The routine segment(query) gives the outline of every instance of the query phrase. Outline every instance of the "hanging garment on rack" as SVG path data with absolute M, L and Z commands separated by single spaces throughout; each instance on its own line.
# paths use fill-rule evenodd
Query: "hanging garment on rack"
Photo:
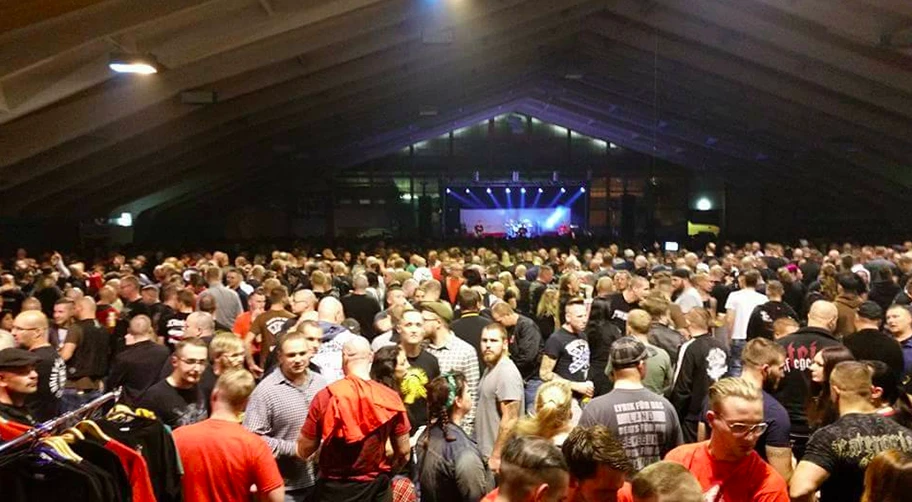
M 95 443 L 90 439 L 75 442 L 69 446 L 87 462 L 100 469 L 112 478 L 112 485 L 115 490 L 115 496 L 114 500 L 127 501 L 133 500 L 130 480 L 119 457 L 114 453 L 108 450 L 103 446 Z
M 104 444 L 104 447 L 118 456 L 129 478 L 134 502 L 156 502 L 155 494 L 146 460 L 140 453 L 118 441 L 113 439 Z
M 179 502 L 181 498 L 181 479 L 177 453 L 172 437 L 160 420 L 140 417 L 129 417 L 129 421 L 114 421 L 106 419 L 96 422 L 107 435 L 142 454 L 147 464 L 153 489 L 158 502 Z
M 29 431 L 31 428 L 23 424 L 13 421 L 7 421 L 0 418 L 0 440 L 5 441 L 9 441 L 16 438 Z
M 95 502 L 124 501 L 114 484 L 113 477 L 99 468 L 86 461 L 77 464 L 62 457 L 46 446 L 40 445 L 23 452 L 6 453 L 13 459 L 5 462 L 0 469 L 0 484 L 3 488 L 3 502 Z

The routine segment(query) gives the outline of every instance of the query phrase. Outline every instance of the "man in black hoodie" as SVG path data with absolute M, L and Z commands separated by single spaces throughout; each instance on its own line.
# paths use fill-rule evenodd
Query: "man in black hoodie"
M 785 375 L 775 397 L 788 411 L 791 422 L 791 437 L 793 445 L 793 451 L 798 459 L 802 457 L 810 432 L 805 407 L 810 391 L 811 365 L 816 353 L 827 347 L 841 345 L 832 333 L 836 326 L 838 317 L 838 310 L 833 303 L 819 299 L 811 305 L 808 315 L 808 325 L 776 341 L 786 350 Z
M 670 398 L 681 420 L 683 437 L 686 443 L 697 442 L 697 431 L 702 412 L 704 400 L 708 397 L 709 387 L 728 372 L 728 352 L 723 342 L 715 338 L 709 331 L 711 316 L 708 311 L 702 308 L 693 308 L 685 317 L 687 321 L 691 339 L 681 346 L 675 379 Z

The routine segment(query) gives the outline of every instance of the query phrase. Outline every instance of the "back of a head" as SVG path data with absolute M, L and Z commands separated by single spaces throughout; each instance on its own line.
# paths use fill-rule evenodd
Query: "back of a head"
M 871 390 L 873 383 L 873 369 L 863 362 L 855 361 L 844 361 L 835 365 L 834 369 L 830 375 L 830 384 L 839 391 L 841 397 L 854 396 L 858 399 L 867 400 L 871 398 Z
M 646 335 L 648 333 L 652 318 L 645 310 L 635 309 L 628 312 L 627 325 L 634 333 Z
M 661 292 L 653 291 L 648 294 L 640 303 L 640 307 L 652 317 L 659 318 L 668 314 L 670 307 L 670 302 Z
M 744 283 L 745 287 L 756 288 L 760 281 L 761 277 L 760 273 L 755 270 L 748 270 L 744 275 Z
M 285 287 L 280 285 L 269 290 L 268 296 L 270 305 L 284 305 L 286 301 L 288 296 L 288 292 Z
M 808 321 L 809 325 L 818 326 L 825 326 L 830 323 L 835 321 L 838 316 L 838 310 L 834 304 L 825 300 L 818 300 L 813 303 L 808 313 Z
M 773 367 L 780 365 L 785 360 L 786 352 L 784 348 L 775 342 L 765 338 L 756 338 L 749 341 L 743 349 L 741 358 L 745 366 L 749 366 L 758 369 L 766 365 Z
M 779 281 L 774 280 L 767 283 L 766 290 L 767 295 L 770 296 L 781 297 L 784 293 L 784 288 L 783 284 Z
M 846 271 L 848 272 L 842 272 L 837 275 L 837 282 L 846 294 L 855 295 L 862 293 L 864 289 L 862 280 L 854 273 Z
M 370 343 L 367 339 L 361 336 L 354 336 L 343 344 L 342 351 L 344 360 L 348 360 L 351 361 L 365 359 L 369 360 L 372 354 Z
M 222 282 L 222 276 L 223 276 L 221 268 L 215 266 L 211 266 L 206 271 L 206 279 L 208 283 Z
M 458 303 L 459 307 L 462 312 L 473 311 L 477 310 L 480 302 L 479 296 L 477 292 L 471 289 L 465 288 L 467 289 L 461 289 L 458 294 Z
M 539 436 L 550 439 L 566 427 L 572 415 L 572 391 L 567 381 L 549 381 L 539 387 L 535 400 L 535 415 L 524 419 L 517 423 L 516 430 L 517 434 Z
M 533 492 L 543 484 L 548 484 L 550 490 L 559 490 L 566 489 L 566 479 L 568 471 L 567 463 L 560 449 L 544 438 L 531 436 L 515 436 L 505 444 L 502 452 L 499 491 L 507 500 L 519 502 L 529 500 Z
M 322 321 L 339 324 L 344 319 L 343 308 L 341 302 L 333 296 L 325 296 L 320 302 L 318 308 L 318 318 Z
M 129 333 L 135 337 L 143 338 L 150 337 L 154 334 L 152 330 L 152 322 L 149 317 L 143 314 L 135 315 L 129 322 Z
M 596 474 L 599 465 L 604 465 L 616 471 L 628 473 L 633 471 L 633 466 L 625 454 L 624 447 L 614 435 L 609 428 L 603 425 L 595 425 L 587 427 L 578 426 L 573 429 L 562 444 L 562 451 L 567 462 L 571 475 L 578 481 L 592 479 Z
M 690 328 L 697 331 L 707 331 L 712 320 L 710 312 L 702 307 L 693 308 L 693 309 L 684 316 Z
M 244 350 L 244 344 L 243 340 L 233 333 L 221 333 L 214 336 L 209 345 L 209 356 L 211 360 L 216 360 L 221 356 L 227 354 L 232 354 Z
M 251 373 L 243 369 L 231 369 L 221 374 L 218 379 L 215 387 L 216 391 L 217 401 L 226 405 L 235 410 L 243 410 L 256 385 L 255 379 Z
M 864 485 L 865 489 L 861 502 L 901 502 L 909 499 L 909 495 L 912 491 L 912 454 L 896 450 L 886 450 L 873 457 L 866 469 Z
M 703 489 L 700 484 L 687 468 L 680 464 L 668 461 L 662 461 L 650 465 L 638 472 L 631 481 L 632 493 L 635 498 L 654 500 L 658 502 L 704 502 Z
M 206 312 L 211 314 L 215 312 L 217 308 L 217 304 L 215 298 L 210 294 L 202 294 L 197 303 L 198 310 L 202 312 Z

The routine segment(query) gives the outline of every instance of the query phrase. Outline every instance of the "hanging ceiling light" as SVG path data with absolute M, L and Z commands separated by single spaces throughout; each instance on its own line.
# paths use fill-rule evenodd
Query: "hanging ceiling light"
M 157 73 L 161 67 L 157 59 L 152 54 L 112 53 L 109 59 L 109 68 L 118 73 L 151 74 Z

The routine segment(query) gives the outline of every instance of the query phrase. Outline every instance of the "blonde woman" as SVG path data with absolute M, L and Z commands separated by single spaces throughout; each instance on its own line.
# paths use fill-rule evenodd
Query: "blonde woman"
M 550 440 L 556 445 L 560 446 L 578 421 L 580 414 L 575 406 L 571 388 L 567 381 L 550 381 L 541 385 L 536 393 L 534 415 L 524 418 L 517 423 L 514 433 L 519 436 L 538 436 Z
M 509 271 L 505 271 L 498 274 L 497 280 L 504 285 L 506 289 L 516 286 L 514 277 Z
M 545 340 L 560 327 L 559 316 L 560 303 L 558 290 L 553 288 L 547 288 L 543 293 L 535 311 L 536 313 L 535 320 L 541 332 L 543 340 Z

